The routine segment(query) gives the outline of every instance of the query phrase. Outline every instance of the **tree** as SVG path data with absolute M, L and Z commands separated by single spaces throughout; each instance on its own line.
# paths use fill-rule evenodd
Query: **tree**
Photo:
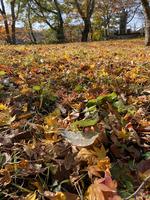
M 118 0 L 117 5 L 118 3 L 119 17 L 119 33 L 122 34 L 126 34 L 127 32 L 127 24 L 129 24 L 133 19 L 138 10 L 138 9 L 140 6 L 140 5 L 139 1 L 135 0 Z
M 110 38 L 115 32 L 123 35 L 127 33 L 127 26 L 132 20 L 137 12 L 140 5 L 138 0 L 97 0 L 96 2 L 94 16 L 93 14 L 94 21 L 96 18 L 96 23 L 99 23 L 99 30 L 101 30 L 101 36 L 105 38 L 106 39 Z M 95 20 L 93 24 L 95 25 Z
M 20 10 L 21 1 L 13 0 L 9 0 L 8 3 L 10 7 L 11 13 L 10 11 L 10 15 L 7 13 L 6 12 L 5 5 L 3 0 L 0 0 L 0 6 L 1 4 L 0 13 L 2 15 L 4 23 L 6 35 L 6 40 L 8 43 L 15 44 L 16 42 L 16 21 L 17 21 Z
M 87 42 L 89 33 L 91 29 L 91 18 L 94 12 L 95 4 L 95 0 L 86 0 L 82 1 L 78 0 L 74 0 L 75 4 L 76 7 L 84 23 L 84 28 L 82 32 L 82 37 L 81 41 L 83 42 Z
M 112 0 L 98 0 L 96 4 L 96 6 L 94 14 L 94 20 L 96 19 L 95 25 L 97 23 L 98 23 L 99 31 L 101 28 L 102 35 L 105 39 L 109 38 L 109 37 L 111 33 L 112 29 L 114 30 L 118 22 L 117 23 L 116 12 L 116 8 L 112 2 Z
M 33 43 L 37 43 L 36 37 L 35 37 L 32 25 L 31 14 L 31 6 L 29 2 L 27 5 L 27 16 L 29 28 L 29 33 L 31 40 Z
M 7 14 L 6 13 L 5 5 L 3 0 L 0 0 L 0 4 L 1 8 L 0 9 L 0 13 L 3 19 L 5 28 L 6 36 L 6 41 L 9 43 L 11 43 L 11 39 L 9 27 Z
M 148 0 L 141 0 L 142 5 L 143 7 L 145 18 L 145 44 L 146 46 L 150 46 L 150 1 Z
M 64 14 L 64 4 L 59 2 L 58 0 L 48 0 L 50 1 L 45 0 L 41 1 L 42 0 L 31 0 L 32 4 L 32 9 L 37 17 L 43 22 L 47 24 L 50 28 L 51 29 L 55 31 L 56 33 L 57 40 L 61 43 L 65 42 L 64 25 L 63 12 Z

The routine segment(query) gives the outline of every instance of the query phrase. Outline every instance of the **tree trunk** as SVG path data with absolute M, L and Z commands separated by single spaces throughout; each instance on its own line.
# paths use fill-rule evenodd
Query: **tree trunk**
M 63 25 L 62 25 L 58 28 L 57 28 L 56 32 L 56 36 L 59 43 L 64 43 L 65 41 L 65 37 Z
M 4 23 L 6 35 L 6 39 L 7 43 L 11 43 L 11 39 L 10 34 L 9 27 L 8 23 L 7 18 L 8 17 L 4 16 Z
M 121 12 L 120 17 L 119 29 L 119 33 L 122 35 L 126 34 L 127 24 L 127 18 L 128 16 L 126 11 L 125 10 L 124 8 Z
M 12 21 L 11 30 L 12 44 L 16 44 L 16 23 L 15 8 L 15 0 L 10 2 L 11 8 L 11 13 Z
M 56 31 L 56 35 L 57 39 L 59 42 L 60 43 L 64 43 L 65 41 L 64 27 L 64 23 L 61 11 L 60 6 L 57 0 L 54 0 L 55 6 L 57 11 L 58 23 L 59 23 L 58 27 Z
M 1 13 L 2 17 L 3 17 L 5 29 L 6 35 L 6 39 L 7 43 L 11 43 L 11 38 L 10 34 L 9 27 L 7 19 L 7 17 L 4 4 L 3 0 L 0 1 L 2 9 L 1 11 L 0 9 Z
M 150 46 L 150 18 L 148 19 L 146 19 L 145 33 L 145 44 L 146 46 Z
M 32 5 L 28 4 L 28 13 L 27 14 L 29 27 L 30 33 L 30 37 L 32 42 L 36 44 L 37 42 L 36 38 L 33 31 L 31 19 L 31 6 Z
M 83 42 L 87 42 L 88 40 L 88 36 L 91 28 L 91 24 L 90 20 L 86 19 L 84 21 L 84 30 L 82 32 L 82 37 L 81 41 Z
M 144 11 L 145 19 L 145 44 L 146 46 L 150 46 L 150 8 L 149 1 L 147 0 L 141 0 Z

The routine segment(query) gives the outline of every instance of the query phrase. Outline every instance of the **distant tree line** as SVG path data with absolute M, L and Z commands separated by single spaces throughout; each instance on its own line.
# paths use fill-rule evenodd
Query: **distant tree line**
M 46 24 L 49 29 L 49 35 L 53 34 L 55 37 L 57 42 L 62 43 L 68 41 L 68 37 L 66 33 L 67 28 L 65 27 L 70 27 L 70 31 L 75 29 L 73 28 L 78 26 L 78 31 L 81 31 L 81 41 L 84 42 L 88 41 L 88 38 L 91 37 L 98 41 L 102 37 L 106 39 L 110 37 L 115 31 L 119 34 L 123 35 L 127 33 L 127 26 L 133 19 L 137 15 L 143 13 L 145 20 L 145 44 L 150 45 L 150 0 L 0 0 L 0 19 L 3 23 L 5 29 L 6 41 L 11 44 L 16 44 L 16 24 L 19 20 L 25 26 L 28 31 L 32 43 L 37 43 L 37 40 L 33 26 L 37 21 L 39 25 L 40 24 Z M 7 7 L 10 8 L 8 13 Z

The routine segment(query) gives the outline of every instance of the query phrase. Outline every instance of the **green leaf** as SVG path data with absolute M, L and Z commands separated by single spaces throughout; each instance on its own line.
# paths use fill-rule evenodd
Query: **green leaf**
M 36 86 L 33 86 L 33 90 L 38 91 L 42 90 L 40 89 L 42 88 L 38 85 L 34 85 Z
M 112 94 L 105 95 L 101 95 L 99 96 L 95 99 L 89 100 L 87 103 L 87 107 L 90 107 L 96 105 L 100 105 L 107 100 L 110 102 L 112 102 L 116 100 L 117 100 L 117 94 L 114 92 L 110 93 Z
M 126 112 L 127 109 L 123 102 L 120 100 L 119 100 L 115 102 L 114 101 L 113 105 L 116 109 L 117 107 L 117 109 L 119 113 L 123 113 Z
M 81 92 L 83 91 L 83 86 L 82 85 L 79 85 L 75 86 L 75 91 L 80 93 Z
M 115 100 L 117 100 L 117 94 L 115 92 L 111 92 L 113 93 L 107 95 L 107 100 L 109 100 L 111 102 Z
M 101 105 L 102 104 L 105 99 L 106 101 L 107 95 L 100 95 L 102 96 L 97 97 L 97 105 Z
M 127 110 L 128 114 L 133 115 L 135 114 L 136 110 L 137 109 L 133 106 L 131 105 L 129 106 L 128 106 Z
M 85 119 L 78 121 L 77 121 L 73 123 L 72 124 L 73 127 L 78 127 L 76 126 L 80 127 L 85 128 L 83 127 L 93 126 L 98 123 L 99 119 L 98 115 L 95 119 Z
M 92 99 L 87 102 L 87 107 L 91 107 L 97 105 L 97 99 Z
M 147 160 L 150 159 L 150 151 L 146 152 L 144 155 L 143 153 L 143 157 Z
M 93 113 L 97 111 L 96 105 L 93 106 L 84 108 L 86 109 L 82 111 L 84 112 L 82 113 L 86 113 L 89 112 Z

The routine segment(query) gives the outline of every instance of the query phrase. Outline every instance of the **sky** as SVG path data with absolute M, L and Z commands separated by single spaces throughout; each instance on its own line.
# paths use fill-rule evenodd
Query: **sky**
M 137 15 L 135 15 L 135 17 L 133 19 L 127 26 L 128 29 L 137 30 L 144 27 L 144 18 Z M 40 23 L 35 23 L 33 26 L 34 29 L 39 30 L 46 29 L 48 28 L 46 24 L 42 23 L 38 24 Z M 17 22 L 16 26 L 19 27 L 23 27 L 23 23 L 21 22 Z M 6 3 L 5 7 L 6 5 L 6 11 L 9 12 L 10 12 L 10 8 Z

